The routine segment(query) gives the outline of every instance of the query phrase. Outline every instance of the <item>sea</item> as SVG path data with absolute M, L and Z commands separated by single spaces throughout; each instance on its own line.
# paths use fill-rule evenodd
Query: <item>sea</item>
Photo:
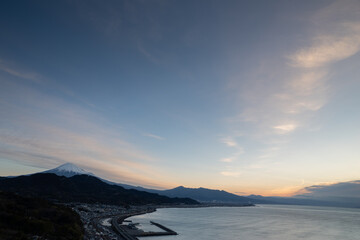
M 158 240 L 223 240 L 334 240 L 360 240 L 360 209 L 352 208 L 319 207 L 307 206 L 280 205 L 258 205 L 254 207 L 219 207 L 197 208 L 168 208 L 160 209 L 152 213 L 128 218 L 135 223 L 141 223 L 137 226 L 146 231 L 160 231 L 162 230 L 148 222 L 153 221 L 161 224 L 177 232 L 180 235 L 172 236 L 144 237 L 139 239 Z

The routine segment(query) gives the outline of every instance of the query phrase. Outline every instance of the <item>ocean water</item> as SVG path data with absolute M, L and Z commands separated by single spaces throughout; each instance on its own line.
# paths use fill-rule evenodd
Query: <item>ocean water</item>
M 139 227 L 148 231 L 161 231 L 160 229 L 150 224 L 149 221 L 157 222 L 177 232 L 178 236 L 147 237 L 141 239 L 164 240 L 188 240 L 193 239 L 206 240 L 283 240 L 360 240 L 360 209 L 344 208 L 321 207 L 278 205 L 259 205 L 255 207 L 224 207 L 202 208 L 186 208 L 158 209 L 156 212 L 129 218 L 131 221 L 140 223 Z

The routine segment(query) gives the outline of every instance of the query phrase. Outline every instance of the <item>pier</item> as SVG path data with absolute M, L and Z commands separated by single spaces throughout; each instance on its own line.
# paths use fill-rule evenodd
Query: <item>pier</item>
M 174 231 L 158 223 L 151 221 L 150 222 L 150 223 L 164 230 L 165 231 L 164 234 L 161 235 L 178 235 L 177 232 Z
M 151 221 L 149 222 L 152 224 L 165 231 L 158 232 L 154 232 L 150 231 L 151 232 L 146 232 L 142 230 L 134 226 L 136 225 L 131 225 L 119 224 L 119 222 L 122 223 L 124 219 L 123 217 L 116 218 L 116 217 L 111 220 L 111 224 L 113 228 L 118 234 L 121 239 L 128 240 L 138 240 L 137 236 L 138 237 L 155 236 L 177 235 L 179 235 L 174 231 L 158 223 Z

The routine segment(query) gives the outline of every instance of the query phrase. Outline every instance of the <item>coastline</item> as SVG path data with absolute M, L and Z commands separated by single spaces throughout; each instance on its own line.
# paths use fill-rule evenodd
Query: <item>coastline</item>
M 157 211 L 157 209 L 166 208 L 202 208 L 221 207 L 254 207 L 257 205 L 253 204 L 206 204 L 202 203 L 204 204 L 188 205 L 156 205 L 148 206 L 149 209 L 145 211 L 141 211 L 130 213 L 123 214 L 118 216 L 119 222 L 120 223 L 121 223 L 126 219 L 134 216 L 152 213 Z M 143 207 L 145 206 L 140 206 Z
M 79 214 L 85 231 L 85 240 L 90 239 L 96 240 L 105 239 L 116 239 L 137 240 L 136 236 L 156 236 L 156 234 L 143 231 L 143 230 L 135 227 L 136 223 L 125 220 L 131 217 L 152 213 L 162 208 L 202 208 L 225 207 L 244 207 L 255 206 L 252 204 L 207 204 L 185 205 L 152 205 L 123 207 L 112 205 L 97 204 L 71 203 L 73 204 L 66 204 Z M 166 234 L 157 231 L 158 236 L 163 235 L 174 235 L 178 233 L 170 229 Z M 131 222 L 130 228 L 128 223 L 126 226 L 125 222 Z M 168 230 L 168 228 L 159 224 L 164 228 Z M 104 222 L 112 223 L 107 225 Z
M 199 204 L 195 205 L 158 205 L 150 206 L 151 208 L 151 210 L 124 214 L 118 217 L 120 223 L 121 223 L 126 219 L 134 216 L 152 213 L 157 211 L 157 209 L 168 208 L 202 208 L 221 207 L 254 207 L 257 205 L 253 204 Z
M 151 210 L 124 214 L 120 216 L 119 217 L 119 223 L 121 223 L 126 219 L 134 216 L 152 213 L 157 211 L 157 209 L 168 208 L 202 208 L 221 207 L 254 207 L 257 205 L 253 204 L 199 204 L 195 205 L 158 205 L 148 206 L 151 207 Z
M 157 239 L 180 240 L 195 239 L 199 240 L 232 239 L 252 239 L 256 240 L 267 239 L 292 239 L 297 240 L 310 238 L 319 240 L 358 239 L 359 234 L 358 221 L 360 214 L 360 209 L 331 208 L 285 205 L 287 206 L 271 205 L 264 204 L 257 207 L 249 208 L 221 208 L 221 207 L 197 209 L 158 209 L 158 213 L 147 215 L 138 216 L 129 219 L 135 222 L 140 223 L 139 227 L 147 231 L 156 230 L 153 226 L 149 225 L 149 221 L 153 221 L 162 223 L 179 233 L 179 236 L 161 237 Z M 345 226 L 344 219 L 352 219 Z M 327 228 L 330 224 L 331 229 Z
M 198 205 L 165 205 L 155 206 L 149 211 L 144 211 L 126 214 L 117 217 L 112 219 L 112 227 L 121 235 L 122 239 L 129 240 L 137 240 L 137 237 L 154 236 L 178 235 L 178 233 L 169 228 L 162 225 L 151 220 L 149 221 L 151 225 L 154 225 L 164 231 L 159 232 L 155 232 L 151 231 L 147 232 L 142 229 L 137 228 L 138 223 L 133 223 L 131 219 L 127 221 L 131 226 L 130 230 L 125 227 L 127 226 L 122 224 L 126 219 L 134 216 L 146 214 L 155 212 L 157 209 L 166 208 L 168 209 L 171 208 L 175 209 L 180 208 L 200 208 L 233 207 L 249 207 L 256 206 L 253 204 L 245 204 L 247 205 L 241 204 L 242 205 L 236 204 L 200 204 Z

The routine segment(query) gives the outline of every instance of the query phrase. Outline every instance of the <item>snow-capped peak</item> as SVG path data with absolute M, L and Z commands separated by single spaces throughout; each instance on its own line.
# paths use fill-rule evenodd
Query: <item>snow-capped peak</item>
M 48 170 L 43 173 L 53 173 L 59 176 L 71 177 L 75 175 L 81 175 L 83 174 L 95 176 L 92 173 L 88 172 L 77 166 L 71 163 L 66 163 L 64 164 L 59 166 L 59 167 L 49 170 Z
M 79 173 L 83 174 L 87 173 L 86 171 L 75 165 L 71 163 L 66 163 L 62 165 L 61 165 L 58 167 L 54 169 L 53 170 L 69 172 Z

